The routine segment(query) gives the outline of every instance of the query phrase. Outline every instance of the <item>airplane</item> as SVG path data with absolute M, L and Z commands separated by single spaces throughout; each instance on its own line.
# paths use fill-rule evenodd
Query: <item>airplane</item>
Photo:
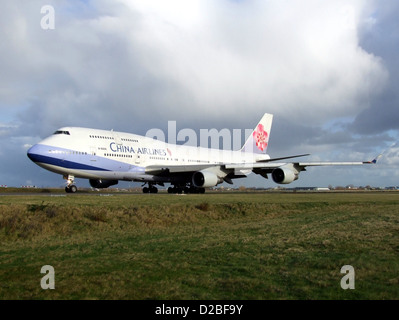
M 77 127 L 64 127 L 57 130 L 50 136 L 31 147 L 27 152 L 27 156 L 35 163 L 45 169 L 62 175 L 66 182 L 65 192 L 74 194 L 78 190 L 74 182 L 75 178 L 83 178 L 88 179 L 91 186 L 96 189 L 107 188 L 121 181 L 143 182 L 143 193 L 158 193 L 157 185 L 164 186 L 166 182 L 171 184 L 167 193 L 204 193 L 206 188 L 210 188 L 224 182 L 233 184 L 233 179 L 244 178 L 252 172 L 266 178 L 271 175 L 273 181 L 278 184 L 288 184 L 298 179 L 300 171 L 306 171 L 306 167 L 317 166 L 348 166 L 370 164 L 376 164 L 378 157 L 371 161 L 347 162 L 281 162 L 279 161 L 310 155 L 304 154 L 276 158 L 272 158 L 266 153 L 269 141 L 273 115 L 266 112 L 240 150 L 226 150 L 171 144 L 152 138 L 129 133 Z

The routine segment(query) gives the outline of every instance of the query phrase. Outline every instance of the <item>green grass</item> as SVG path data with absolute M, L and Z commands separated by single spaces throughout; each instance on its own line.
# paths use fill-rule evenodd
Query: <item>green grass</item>
M 399 193 L 322 193 L 318 194 L 262 193 L 251 194 L 241 193 L 174 196 L 162 194 L 152 195 L 124 195 L 114 194 L 107 196 L 81 194 L 64 196 L 53 196 L 49 194 L 28 194 L 24 196 L 5 195 L 0 197 L 0 299 L 399 299 Z M 49 264 L 55 268 L 55 290 L 42 290 L 40 284 L 42 266 Z M 339 272 L 343 265 L 352 265 L 355 270 L 355 290 L 342 290 L 339 284 L 344 275 Z

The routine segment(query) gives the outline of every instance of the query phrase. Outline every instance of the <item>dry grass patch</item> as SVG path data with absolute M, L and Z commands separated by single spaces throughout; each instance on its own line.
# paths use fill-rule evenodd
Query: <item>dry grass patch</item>
M 288 194 L 284 195 L 247 194 L 213 195 L 194 195 L 182 197 L 165 196 L 116 196 L 99 198 L 94 196 L 48 197 L 0 197 L 0 299 L 8 299 L 397 299 L 397 290 L 399 259 L 399 199 L 394 195 L 375 194 L 370 196 Z M 40 267 L 46 264 L 53 265 L 56 273 L 56 290 L 46 292 L 40 288 Z M 340 268 L 347 263 L 356 269 L 356 291 L 345 291 L 340 288 Z

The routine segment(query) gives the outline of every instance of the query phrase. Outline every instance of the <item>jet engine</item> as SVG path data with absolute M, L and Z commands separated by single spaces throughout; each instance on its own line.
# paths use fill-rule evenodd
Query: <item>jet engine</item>
M 272 171 L 272 178 L 275 183 L 282 184 L 288 184 L 298 179 L 299 172 L 292 166 L 293 167 L 288 167 L 282 166 L 284 167 L 277 168 Z
M 192 178 L 192 182 L 195 187 L 199 187 L 203 188 L 216 186 L 219 182 L 220 180 L 215 173 L 209 171 L 203 170 L 202 171 L 198 171 L 193 174 Z
M 113 185 L 114 185 L 118 184 L 118 180 L 110 180 L 94 179 L 90 179 L 89 181 L 91 186 L 94 188 L 107 188 Z

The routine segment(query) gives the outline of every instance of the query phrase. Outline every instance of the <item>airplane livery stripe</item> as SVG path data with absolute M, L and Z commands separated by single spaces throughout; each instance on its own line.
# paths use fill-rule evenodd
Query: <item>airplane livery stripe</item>
M 41 155 L 35 154 L 30 153 L 29 156 L 31 160 L 35 162 L 40 163 L 48 164 L 57 166 L 70 169 L 85 170 L 107 171 L 111 171 L 106 169 L 98 167 L 70 161 Z
M 88 154 L 74 155 L 72 150 L 68 149 L 45 145 L 37 144 L 28 150 L 28 156 L 33 162 L 53 165 L 64 168 L 69 169 L 100 171 L 116 171 L 120 172 L 129 171 L 140 171 L 141 168 L 137 166 L 133 166 L 128 163 L 105 158 L 100 156 L 95 156 Z

